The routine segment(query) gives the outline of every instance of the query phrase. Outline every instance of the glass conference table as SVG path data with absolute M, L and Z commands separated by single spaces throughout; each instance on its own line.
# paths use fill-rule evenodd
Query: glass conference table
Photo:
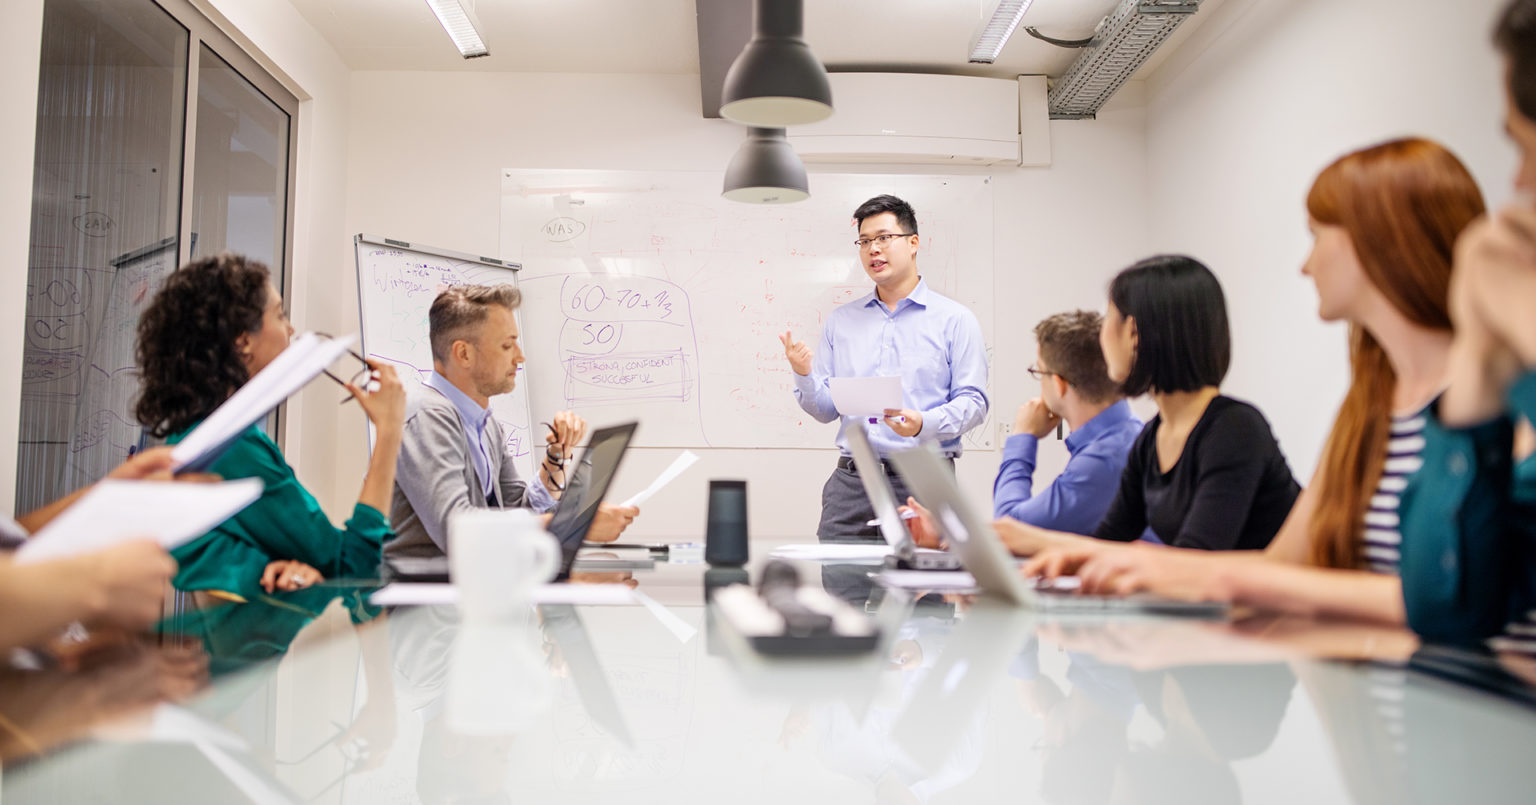
M 1418 645 L 1407 632 L 1236 613 L 1226 622 L 1125 615 L 1036 615 L 987 603 L 886 591 L 869 583 L 867 564 L 799 565 L 805 577 L 871 614 L 884 629 L 878 651 L 854 658 L 785 659 L 760 656 L 716 623 L 704 586 L 731 582 L 735 574 L 665 561 L 630 578 L 650 604 L 542 606 L 515 624 L 464 625 L 453 607 L 375 608 L 367 600 L 376 583 L 338 583 L 243 603 L 209 602 L 165 625 L 154 642 L 81 646 L 0 678 L 2 802 L 246 802 L 400 803 L 479 802 L 1170 802 L 1529 802 L 1536 790 L 1536 693 L 1522 681 L 1536 675 L 1513 661 Z M 754 574 L 774 543 L 754 540 Z

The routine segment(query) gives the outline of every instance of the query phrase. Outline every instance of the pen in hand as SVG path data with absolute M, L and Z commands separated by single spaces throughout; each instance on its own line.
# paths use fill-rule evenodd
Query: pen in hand
M 902 520 L 910 520 L 915 519 L 919 516 L 916 512 L 910 510 L 899 513 Z M 866 522 L 866 526 L 872 527 L 879 526 L 882 521 L 878 518 Z

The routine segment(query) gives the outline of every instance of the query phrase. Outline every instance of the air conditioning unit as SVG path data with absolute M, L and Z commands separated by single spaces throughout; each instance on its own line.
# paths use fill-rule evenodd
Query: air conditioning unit
M 1024 76 L 1016 80 L 946 75 L 894 73 L 833 73 L 829 74 L 836 113 L 825 121 L 788 129 L 788 140 L 806 163 L 948 165 L 952 166 L 1049 165 L 1050 159 L 1047 90 L 1045 76 Z

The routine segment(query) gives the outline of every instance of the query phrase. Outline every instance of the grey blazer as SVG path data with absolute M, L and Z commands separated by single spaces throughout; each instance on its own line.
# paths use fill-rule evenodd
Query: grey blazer
M 488 420 L 487 434 L 494 449 L 490 450 L 491 473 L 497 477 L 490 502 L 483 493 L 483 484 L 468 453 L 465 432 L 456 408 L 446 396 L 429 386 L 422 386 L 408 398 L 390 515 L 395 538 L 384 545 L 385 558 L 419 558 L 445 555 L 448 547 L 447 523 L 453 514 L 467 509 L 494 506 L 527 508 L 535 505 L 528 483 L 519 478 L 510 456 L 505 453 L 505 434 L 494 416 Z

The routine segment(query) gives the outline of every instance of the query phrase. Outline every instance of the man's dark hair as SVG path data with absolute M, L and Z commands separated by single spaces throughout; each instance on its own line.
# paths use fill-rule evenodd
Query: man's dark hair
M 900 198 L 888 194 L 874 197 L 861 204 L 854 213 L 857 225 L 861 226 L 864 220 L 870 217 L 885 213 L 893 213 L 897 220 L 898 225 L 904 231 L 911 234 L 918 234 L 918 228 L 915 212 L 911 205 Z
M 1188 256 L 1169 255 L 1147 258 L 1120 272 L 1110 284 L 1109 299 L 1121 315 L 1134 318 L 1139 340 L 1132 366 L 1121 390 L 1128 396 L 1136 396 L 1150 391 L 1165 392 L 1193 391 L 1220 384 L 1229 368 L 1231 352 L 1229 322 L 1223 293 L 1216 276 L 1203 264 Z
M 1519 112 L 1528 119 L 1536 120 L 1536 0 L 1512 0 L 1503 11 L 1495 30 L 1494 41 L 1507 60 L 1509 71 L 1508 80 L 1510 93 Z
M 1109 401 L 1118 395 L 1120 389 L 1109 376 L 1099 339 L 1102 317 L 1097 312 L 1079 310 L 1055 314 L 1039 322 L 1034 330 L 1040 355 L 1049 370 L 1057 374 L 1074 387 L 1085 402 L 1096 404 Z

